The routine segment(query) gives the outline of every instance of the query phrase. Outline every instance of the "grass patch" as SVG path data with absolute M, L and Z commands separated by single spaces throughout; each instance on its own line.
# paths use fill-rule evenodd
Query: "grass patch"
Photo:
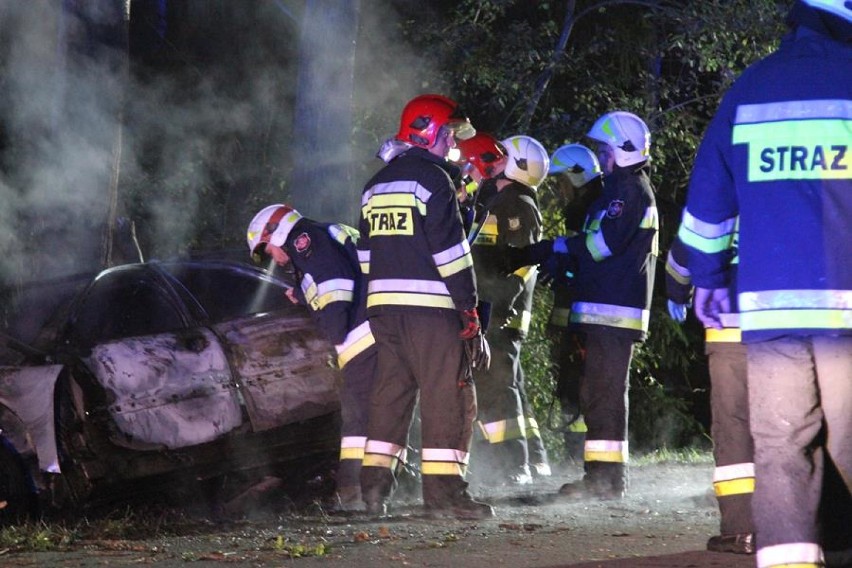
M 664 447 L 639 455 L 631 455 L 631 463 L 637 465 L 649 465 L 669 463 L 688 464 L 711 464 L 715 462 L 711 450 L 696 448 L 685 448 L 669 449 Z

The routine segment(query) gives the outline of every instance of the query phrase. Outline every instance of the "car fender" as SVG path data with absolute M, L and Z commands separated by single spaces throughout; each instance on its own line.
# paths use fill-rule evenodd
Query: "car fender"
M 19 454 L 37 453 L 39 470 L 52 473 L 60 473 L 55 431 L 54 389 L 58 378 L 63 368 L 62 364 L 27 367 L 0 367 L 0 428 L 8 441 L 14 445 Z

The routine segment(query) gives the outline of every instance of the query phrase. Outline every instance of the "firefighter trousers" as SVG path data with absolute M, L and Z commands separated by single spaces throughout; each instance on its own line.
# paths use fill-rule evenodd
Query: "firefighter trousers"
M 580 391 L 581 405 L 587 428 L 584 450 L 584 461 L 587 481 L 600 485 L 608 485 L 611 490 L 620 491 L 625 489 L 627 481 L 627 464 L 628 380 L 634 344 L 633 340 L 619 333 L 604 329 L 585 332 L 586 357 Z
M 491 352 L 490 369 L 477 372 L 475 378 L 478 413 L 477 421 L 486 443 L 478 443 L 474 451 L 474 466 L 477 471 L 487 471 L 499 477 L 516 473 L 527 468 L 528 454 L 524 413 L 519 378 L 521 342 L 514 331 L 492 327 L 486 335 Z
M 344 365 L 342 372 L 344 381 L 341 391 L 341 443 L 340 460 L 336 480 L 337 487 L 360 487 L 360 473 L 367 437 L 367 428 L 370 400 L 376 372 L 377 349 L 373 346 L 360 353 Z
M 753 533 L 751 502 L 755 482 L 753 457 L 754 451 L 749 425 L 746 345 L 734 342 L 707 342 L 705 350 L 708 360 L 711 385 L 710 397 L 711 407 L 711 432 L 715 465 L 713 483 L 720 512 L 720 534 L 725 535 Z
M 472 385 L 462 383 L 463 366 L 468 364 L 459 337 L 460 325 L 458 316 L 454 311 L 436 310 L 429 312 L 389 311 L 371 317 L 370 321 L 378 352 L 376 377 L 370 404 L 367 445 L 361 471 L 362 498 L 369 504 L 386 502 L 395 488 L 397 469 L 404 460 L 413 411 L 419 395 L 422 445 L 421 462 L 423 500 L 426 507 L 444 507 L 466 494 L 467 484 L 464 478 L 468 463 L 473 424 L 476 413 L 476 396 Z
M 751 431 L 754 442 L 756 483 L 752 503 L 754 521 L 757 534 L 757 568 L 789 564 L 816 564 L 823 551 L 822 536 L 818 520 L 825 473 L 828 468 L 836 469 L 845 486 L 845 503 L 852 490 L 852 354 L 852 337 L 800 336 L 748 344 L 748 389 Z
M 585 348 L 582 334 L 565 328 L 553 326 L 549 331 L 552 344 L 551 358 L 556 387 L 555 394 L 560 406 L 566 454 L 571 461 L 582 459 L 586 428 L 580 409 L 580 387 L 585 358 Z

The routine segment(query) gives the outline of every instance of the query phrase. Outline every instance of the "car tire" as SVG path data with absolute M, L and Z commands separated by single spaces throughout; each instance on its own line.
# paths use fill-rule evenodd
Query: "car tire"
M 22 460 L 17 452 L 9 446 L 5 439 L 0 438 L 0 527 L 19 523 L 32 518 L 36 511 L 36 497 L 33 485 Z

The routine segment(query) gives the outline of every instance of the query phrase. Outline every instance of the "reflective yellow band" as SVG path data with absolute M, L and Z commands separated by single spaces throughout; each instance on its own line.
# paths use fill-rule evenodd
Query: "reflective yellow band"
M 465 477 L 467 467 L 461 464 L 454 462 L 435 462 L 423 461 L 421 465 L 421 473 L 424 475 L 452 475 Z
M 362 466 L 365 467 L 378 467 L 387 468 L 393 470 L 397 468 L 399 461 L 397 457 L 380 454 L 365 453 L 363 457 Z
M 505 328 L 518 330 L 526 333 L 529 329 L 531 321 L 531 312 L 525 310 L 520 314 L 512 316 L 506 324 Z
M 525 422 L 526 438 L 529 439 L 541 438 L 539 427 L 537 420 L 533 417 L 525 416 Z
M 375 339 L 370 330 L 368 329 L 366 334 L 356 339 L 352 343 L 348 342 L 349 338 L 347 336 L 347 341 L 344 345 L 338 346 L 338 365 L 341 369 L 354 358 L 371 346 L 375 344 Z
M 603 440 L 586 440 L 584 446 L 584 461 L 598 461 L 616 463 L 627 463 L 628 460 L 627 441 Z
M 468 254 L 456 260 L 438 267 L 439 274 L 444 278 L 450 276 L 473 266 L 472 256 Z
M 455 309 L 455 305 L 452 297 L 428 294 L 406 293 L 401 292 L 395 293 L 386 292 L 384 293 L 372 293 L 368 296 L 367 307 L 373 307 L 383 305 L 395 305 L 416 306 L 440 308 Z
M 569 426 L 567 430 L 574 433 L 587 433 L 587 426 L 582 415 L 573 422 Z
M 723 497 L 727 496 L 754 493 L 755 482 L 754 478 L 743 478 L 739 479 L 724 481 L 718 481 L 713 483 L 715 493 L 717 497 Z
M 481 430 L 484 436 L 490 443 L 494 444 L 517 439 L 524 439 L 526 435 L 524 418 L 522 415 L 514 418 L 486 423 L 478 422 Z
M 345 460 L 349 459 L 352 460 L 363 460 L 365 453 L 363 446 L 359 448 L 353 447 L 349 448 L 341 448 L 339 460 Z
M 706 342 L 716 342 L 739 343 L 741 342 L 741 336 L 742 332 L 740 328 L 726 328 L 721 330 L 713 328 L 705 328 L 705 338 Z

